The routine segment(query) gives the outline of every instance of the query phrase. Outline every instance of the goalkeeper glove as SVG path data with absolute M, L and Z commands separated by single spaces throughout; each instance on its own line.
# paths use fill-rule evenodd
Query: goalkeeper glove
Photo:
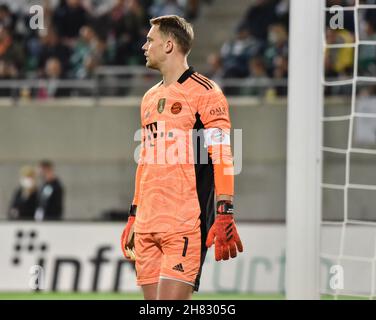
M 217 206 L 217 214 L 214 223 L 210 229 L 208 235 L 206 242 L 206 247 L 211 247 L 215 242 L 215 257 L 216 261 L 224 260 L 228 260 L 230 255 L 234 259 L 237 255 L 237 250 L 242 253 L 243 249 L 243 246 L 239 236 L 237 230 L 233 216 L 233 206 L 231 202 L 225 201 L 218 201 Z
M 137 206 L 135 205 L 131 205 L 129 212 L 128 221 L 123 231 L 121 238 L 121 247 L 123 254 L 126 259 L 134 261 L 136 258 L 134 248 L 134 222 L 135 222 Z

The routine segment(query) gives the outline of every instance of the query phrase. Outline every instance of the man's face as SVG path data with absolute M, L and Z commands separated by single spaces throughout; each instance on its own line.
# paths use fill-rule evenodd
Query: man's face
M 161 34 L 159 30 L 159 26 L 153 25 L 147 35 L 146 41 L 142 48 L 146 57 L 146 67 L 154 69 L 159 69 L 160 64 L 166 59 L 166 55 L 165 51 L 166 43 L 167 39 Z
M 50 78 L 59 78 L 61 75 L 61 65 L 59 60 L 55 58 L 51 58 L 46 61 L 45 71 L 46 75 Z
M 73 7 L 74 8 L 79 6 L 81 2 L 81 0 L 67 0 L 67 4 L 69 7 Z
M 47 177 L 46 167 L 45 169 L 43 166 L 39 166 L 37 172 L 39 177 L 43 182 L 46 181 Z

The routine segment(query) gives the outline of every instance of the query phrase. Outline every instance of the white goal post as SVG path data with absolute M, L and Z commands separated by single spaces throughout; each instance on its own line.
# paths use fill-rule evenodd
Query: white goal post
M 321 176 L 322 158 L 321 153 L 322 137 L 323 91 L 321 83 L 323 70 L 323 0 L 290 0 L 289 53 L 288 100 L 287 132 L 286 217 L 286 299 L 320 299 L 319 278 L 320 227 L 321 215 Z

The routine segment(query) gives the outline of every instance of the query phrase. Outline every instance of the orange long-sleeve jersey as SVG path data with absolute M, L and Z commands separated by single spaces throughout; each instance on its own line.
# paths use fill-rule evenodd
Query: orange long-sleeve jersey
M 135 226 L 135 232 L 146 233 L 189 230 L 201 223 L 201 227 L 209 228 L 215 216 L 214 203 L 214 194 L 218 195 L 222 194 L 233 195 L 234 189 L 233 162 L 230 143 L 230 131 L 231 125 L 227 100 L 217 84 L 189 68 L 183 74 L 177 82 L 165 87 L 162 81 L 146 92 L 142 100 L 141 107 L 142 141 L 139 161 L 136 174 L 133 204 L 137 205 L 137 216 Z

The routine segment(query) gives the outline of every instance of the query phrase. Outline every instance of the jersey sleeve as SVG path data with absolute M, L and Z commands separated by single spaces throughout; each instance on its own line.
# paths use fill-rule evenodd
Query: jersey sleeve
M 234 195 L 234 177 L 233 158 L 231 150 L 230 134 L 231 124 L 229 113 L 229 106 L 227 100 L 221 90 L 212 90 L 202 99 L 198 107 L 198 111 L 201 121 L 204 126 L 204 131 L 205 143 L 208 149 L 208 152 L 212 160 L 214 171 L 214 179 L 216 195 Z
M 198 107 L 198 113 L 200 114 L 200 118 L 205 128 L 205 129 L 212 128 L 220 128 L 229 131 L 231 127 L 231 124 L 229 114 L 229 106 L 226 98 L 220 89 L 213 89 L 201 98 Z

